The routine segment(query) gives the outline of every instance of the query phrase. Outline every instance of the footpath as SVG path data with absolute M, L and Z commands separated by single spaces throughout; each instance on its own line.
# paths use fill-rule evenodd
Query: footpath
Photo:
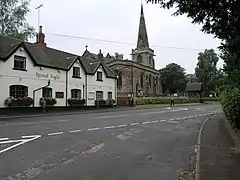
M 227 128 L 224 116 L 220 115 L 207 121 L 203 128 L 201 139 L 200 160 L 200 175 L 199 180 L 240 180 L 240 154 L 236 148 L 232 135 L 229 131 L 230 128 Z

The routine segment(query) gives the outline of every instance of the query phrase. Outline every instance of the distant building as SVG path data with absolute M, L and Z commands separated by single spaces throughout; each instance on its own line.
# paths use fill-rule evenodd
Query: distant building
M 200 83 L 187 83 L 186 86 L 186 91 L 188 96 L 191 97 L 201 98 L 202 92 L 202 84 Z
M 55 49 L 47 47 L 45 40 L 45 36 L 42 31 L 41 25 L 37 37 L 37 43 L 32 43 L 24 42 L 5 36 L 0 35 L 0 82 L 1 86 L 0 101 L 0 107 L 5 107 L 4 102 L 8 97 L 19 98 L 29 97 L 33 98 L 33 91 L 44 86 L 35 93 L 34 105 L 39 107 L 39 101 L 42 97 L 47 98 L 51 97 L 56 99 L 58 103 L 54 106 L 68 106 L 68 98 L 85 99 L 86 101 L 85 105 L 90 106 L 94 105 L 96 99 L 105 99 L 109 98 L 116 99 L 116 89 L 117 83 L 116 76 L 104 62 L 92 58 L 84 57 Z M 98 58 L 101 59 L 103 55 L 99 52 Z M 46 85 L 50 82 L 49 86 Z

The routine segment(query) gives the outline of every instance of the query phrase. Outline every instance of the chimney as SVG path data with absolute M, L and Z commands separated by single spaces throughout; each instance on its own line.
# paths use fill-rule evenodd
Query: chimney
M 99 50 L 98 59 L 99 61 L 103 61 L 103 54 L 101 53 L 101 49 Z
M 36 42 L 37 40 L 36 44 L 38 44 L 42 46 L 46 47 L 45 38 L 45 36 L 42 31 L 42 26 L 39 26 L 39 32 L 37 34 L 37 38 Z

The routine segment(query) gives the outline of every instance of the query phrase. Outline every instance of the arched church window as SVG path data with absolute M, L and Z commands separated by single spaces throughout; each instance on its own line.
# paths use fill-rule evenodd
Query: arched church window
M 115 70 L 116 75 L 118 76 L 117 79 L 117 87 L 121 87 L 122 85 L 122 72 L 118 70 Z
M 151 88 L 152 84 L 152 77 L 153 76 L 149 75 L 149 85 Z
M 142 56 L 140 55 L 137 56 L 137 61 L 138 63 L 142 63 Z
M 149 63 L 151 66 L 152 62 L 152 58 L 153 57 L 149 56 Z
M 142 89 L 143 87 L 144 75 L 145 74 L 141 73 L 140 78 L 140 85 Z

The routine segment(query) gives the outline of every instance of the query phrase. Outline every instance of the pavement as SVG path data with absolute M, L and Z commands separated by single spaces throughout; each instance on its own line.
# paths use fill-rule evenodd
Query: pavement
M 236 153 L 235 144 L 227 129 L 223 115 L 215 117 L 207 122 L 204 126 L 202 133 L 200 156 L 200 180 L 240 180 L 240 154 Z
M 200 128 L 205 119 L 214 115 L 221 110 L 219 105 L 200 105 L 196 106 L 184 106 L 171 108 L 138 109 L 123 111 L 106 112 L 38 117 L 30 117 L 26 118 L 22 117 L 14 118 L 9 121 L 0 121 L 0 179 L 9 180 L 27 180 L 29 179 L 48 180 L 56 179 L 61 180 L 102 180 L 154 180 L 158 179 L 169 180 L 179 179 L 180 177 L 190 180 L 194 179 L 195 162 L 196 156 L 195 149 Z

